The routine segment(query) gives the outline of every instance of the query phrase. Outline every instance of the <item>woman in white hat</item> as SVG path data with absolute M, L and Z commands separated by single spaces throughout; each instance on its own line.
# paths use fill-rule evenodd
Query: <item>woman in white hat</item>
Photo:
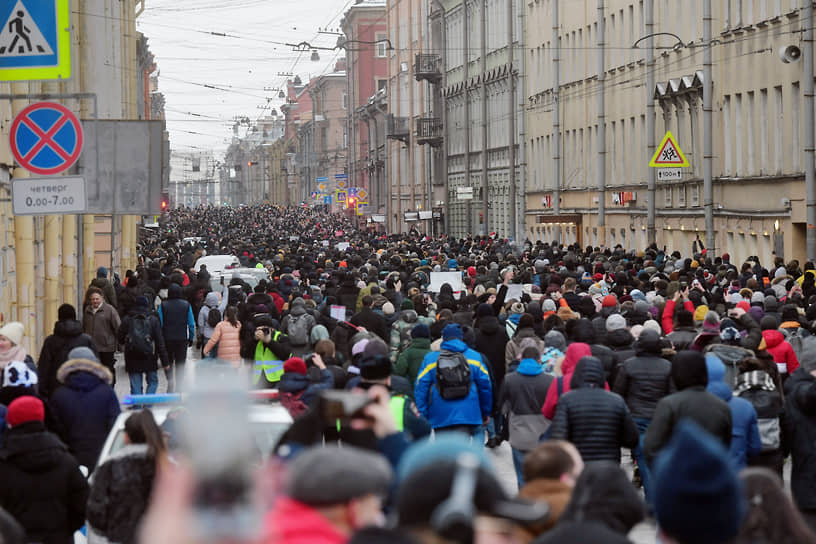
M 23 361 L 28 364 L 31 368 L 35 368 L 34 361 L 22 345 L 22 340 L 24 332 L 24 325 L 19 322 L 9 322 L 0 328 L 0 375 L 5 367 L 12 361 Z

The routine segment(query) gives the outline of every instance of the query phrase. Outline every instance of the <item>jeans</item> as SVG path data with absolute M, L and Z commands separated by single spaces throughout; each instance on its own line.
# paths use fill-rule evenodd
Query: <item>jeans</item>
M 647 504 L 652 504 L 651 474 L 649 469 L 643 449 L 643 440 L 646 430 L 652 420 L 642 417 L 632 417 L 639 431 L 639 442 L 636 448 L 631 451 L 637 462 L 639 471 L 644 490 L 645 497 Z
M 186 339 L 180 341 L 174 340 L 172 341 L 166 341 L 166 349 L 168 354 L 170 369 L 168 373 L 168 393 L 179 388 L 184 376 L 184 367 L 186 360 L 188 343 Z
M 523 464 L 525 456 L 528 452 L 516 449 L 515 447 L 512 447 L 512 457 L 517 479 L 518 488 L 520 489 L 524 486 L 523 468 Z
M 133 395 L 139 395 L 143 393 L 143 377 L 146 376 L 147 382 L 147 387 L 146 394 L 152 394 L 157 391 L 158 383 L 158 375 L 156 370 L 143 373 L 136 372 L 132 373 L 128 373 L 130 384 L 130 393 Z
M 484 439 L 485 425 L 466 425 L 456 425 L 434 429 L 435 434 L 439 433 L 456 432 L 471 436 L 474 444 L 481 447 L 484 447 Z

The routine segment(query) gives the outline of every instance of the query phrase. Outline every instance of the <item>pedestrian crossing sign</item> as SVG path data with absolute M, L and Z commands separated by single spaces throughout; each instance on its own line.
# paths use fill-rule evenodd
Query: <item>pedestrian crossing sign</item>
M 668 130 L 657 149 L 649 164 L 650 167 L 663 168 L 672 167 L 676 168 L 685 167 L 690 167 L 690 164 L 684 155 L 672 133 Z
M 21 81 L 67 79 L 71 74 L 71 41 L 69 0 L 0 0 L 0 81 Z
M 338 203 L 341 202 L 345 202 L 346 200 L 346 192 L 344 191 L 337 191 L 336 194 L 336 199 Z

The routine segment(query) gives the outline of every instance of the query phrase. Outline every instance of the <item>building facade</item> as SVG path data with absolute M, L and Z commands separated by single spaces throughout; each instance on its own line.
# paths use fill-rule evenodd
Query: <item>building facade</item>
M 540 0 L 526 4 L 527 21 L 525 108 L 528 148 L 525 234 L 528 238 L 641 249 L 654 239 L 658 246 L 688 254 L 697 235 L 705 239 L 704 186 L 705 157 L 711 155 L 713 198 L 714 252 L 731 254 L 734 263 L 756 254 L 765 263 L 775 254 L 787 258 L 804 258 L 806 229 L 804 179 L 805 171 L 804 126 L 815 121 L 804 119 L 803 61 L 782 62 L 778 51 L 789 46 L 804 47 L 800 30 L 811 23 L 802 20 L 798 0 L 756 0 L 712 2 L 712 41 L 704 40 L 704 0 L 673 1 L 589 0 L 578 1 Z M 667 130 L 672 132 L 690 164 L 678 181 L 659 181 L 647 164 Z M 705 150 L 703 98 L 706 48 L 711 47 L 712 149 Z M 649 221 L 649 199 L 655 203 L 654 222 Z
M 385 0 L 356 0 L 345 13 L 341 22 L 341 30 L 343 34 L 339 43 L 346 52 L 347 87 L 342 101 L 346 108 L 349 155 L 347 162 L 349 187 L 356 187 L 369 190 L 370 176 L 368 170 L 369 142 L 369 127 L 361 114 L 369 99 L 379 90 L 386 87 L 388 75 L 387 56 L 389 50 Z
M 441 21 L 438 17 L 432 18 L 432 0 L 389 0 L 387 16 L 390 42 L 395 46 L 388 54 L 388 114 L 385 118 L 387 139 L 387 166 L 390 196 L 386 212 L 391 230 L 406 231 L 413 227 L 422 232 L 440 232 L 442 228 L 442 209 L 446 199 L 444 189 L 444 153 L 442 87 Z

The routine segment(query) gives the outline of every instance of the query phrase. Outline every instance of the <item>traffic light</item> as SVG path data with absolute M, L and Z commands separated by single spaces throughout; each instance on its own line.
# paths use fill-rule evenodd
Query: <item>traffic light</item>
M 258 165 L 258 161 L 248 161 L 248 166 Z
M 169 194 L 166 192 L 162 192 L 161 196 L 160 205 L 160 209 L 161 213 L 163 213 L 167 211 L 169 204 Z
M 348 196 L 347 199 L 347 205 L 348 209 L 356 209 L 357 199 L 357 197 L 353 196 Z
M 162 212 L 166 211 L 168 204 L 168 202 L 164 199 L 162 199 L 161 204 L 161 208 Z

